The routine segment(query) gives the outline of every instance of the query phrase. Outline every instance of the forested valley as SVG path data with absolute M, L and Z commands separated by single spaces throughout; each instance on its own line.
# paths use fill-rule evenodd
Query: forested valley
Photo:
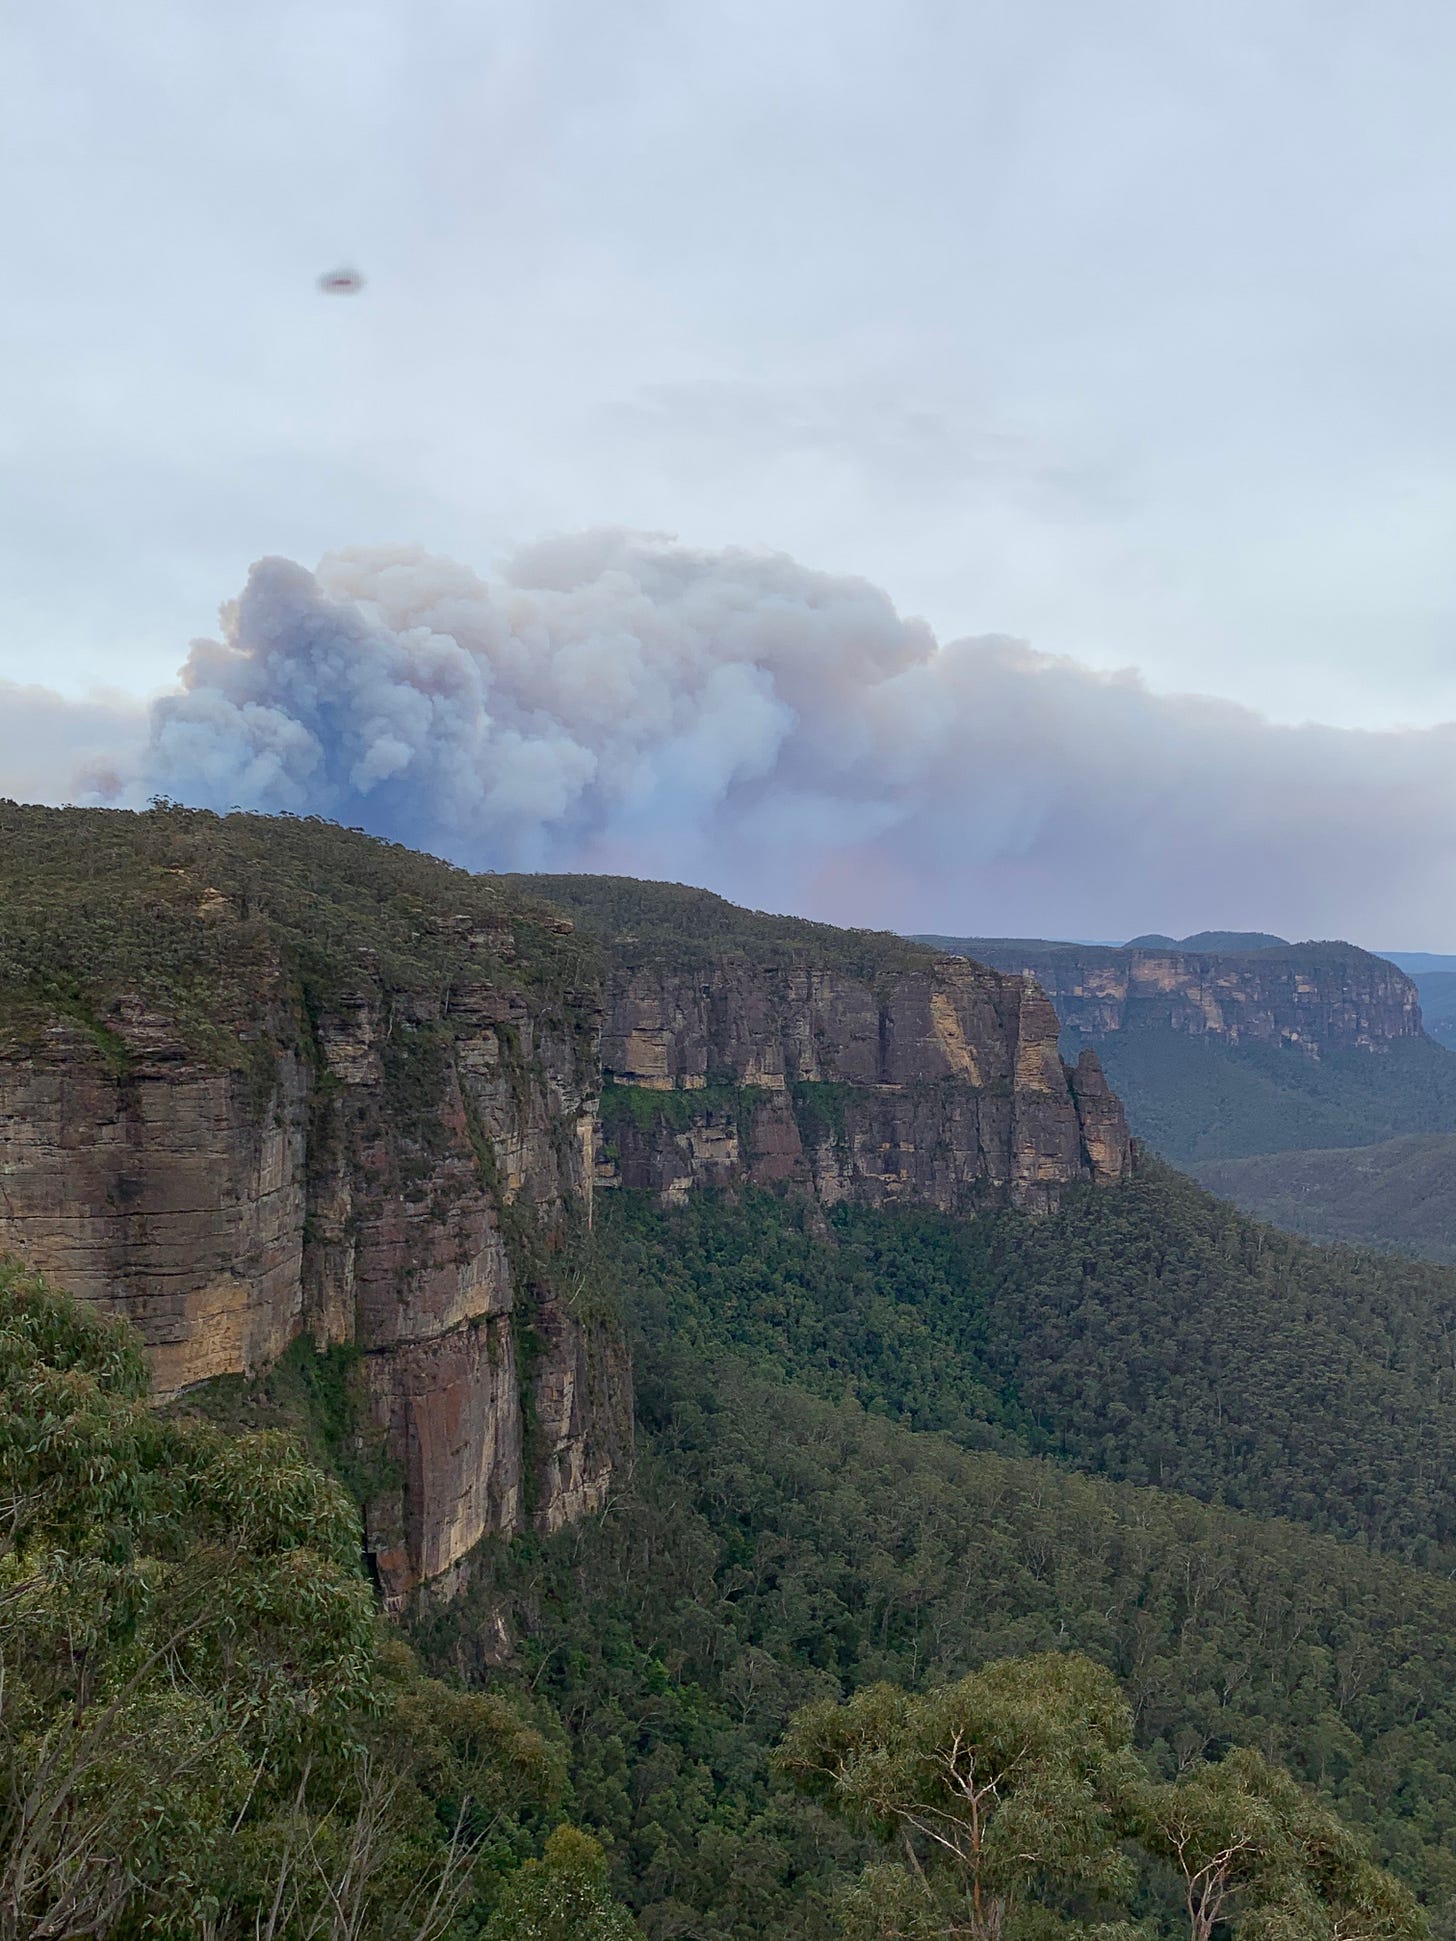
M 911 1430 L 842 1393 L 833 1401 L 778 1378 L 752 1350 L 710 1349 L 645 1269 L 654 1249 L 683 1241 L 640 1206 L 609 1223 L 602 1252 L 642 1299 L 640 1458 L 603 1515 L 553 1538 L 488 1546 L 463 1597 L 422 1607 L 402 1636 L 375 1614 L 348 1492 L 307 1458 L 337 1451 L 348 1358 L 297 1356 L 255 1404 L 293 1427 L 249 1432 L 145 1405 L 143 1365 L 125 1333 L 13 1270 L 3 1280 L 3 1480 L 0 1932 L 10 1935 L 485 1936 L 488 1941 L 626 1941 L 627 1936 L 1066 1935 L 1362 1934 L 1417 1941 L 1450 1903 L 1456 1787 L 1456 1589 L 1445 1579 L 1303 1531 Z M 768 1233 L 786 1209 L 737 1209 Z
M 1181 1934 L 1193 1906 L 1167 1833 L 1178 1787 L 1205 1836 L 1254 1842 L 1206 1932 L 1444 1934 L 1456 1888 L 1456 1609 L 1443 1441 L 1452 1287 L 1442 1271 L 1312 1247 L 1256 1226 L 1150 1161 L 1117 1193 L 1082 1193 L 1047 1221 L 841 1209 L 832 1220 L 773 1196 L 705 1196 L 671 1212 L 628 1194 L 608 1206 L 592 1242 L 591 1273 L 631 1317 L 637 1366 L 638 1452 L 601 1515 L 554 1537 L 487 1543 L 459 1597 L 426 1596 L 401 1632 L 374 1616 L 348 1491 L 309 1459 L 352 1481 L 348 1357 L 295 1353 L 222 1430 L 194 1405 L 156 1415 L 124 1333 L 14 1272 L 5 1281 L 5 1871 L 0 1932 L 729 1937 L 995 1933 L 988 1898 L 1017 1932 Z M 1037 1744 L 1035 1781 L 991 1791 L 1035 1863 L 968 1846 L 955 1757 L 969 1730 L 984 1750 Z M 1096 1771 L 1076 1765 L 1095 1717 Z
M 672 1213 L 629 1199 L 608 1210 L 600 1259 L 638 1323 L 639 1445 L 635 1474 L 600 1520 L 567 1537 L 492 1550 L 464 1605 L 440 1608 L 417 1634 L 426 1663 L 469 1676 L 487 1614 L 505 1608 L 519 1651 L 504 1675 L 552 1699 L 573 1744 L 575 1786 L 650 1934 L 837 1934 L 837 1889 L 870 1855 L 776 1784 L 773 1751 L 799 1707 L 878 1684 L 923 1691 L 990 1660 L 1055 1649 L 1086 1652 L 1122 1681 L 1142 1758 L 1164 1780 L 1247 1745 L 1314 1787 L 1438 1910 L 1456 1889 L 1456 1584 L 1396 1485 L 1386 1501 L 1362 1484 L 1362 1463 L 1383 1474 L 1392 1435 L 1414 1452 L 1435 1409 L 1415 1371 L 1449 1315 L 1445 1275 L 1306 1246 L 1256 1226 L 1152 1164 L 1127 1190 L 1086 1196 L 1046 1223 L 841 1210 L 828 1233 L 792 1203 L 704 1198 Z M 1190 1458 L 1164 1488 L 1143 1481 L 1153 1457 L 1126 1446 L 1136 1403 L 1147 1437 Z M 1370 1385 L 1369 1416 L 1330 1419 L 1330 1384 Z M 1192 1293 L 1246 1314 L 1243 1360 L 1230 1352 L 1231 1321 L 1203 1317 Z M 1081 1413 L 1061 1405 L 1090 1336 L 1104 1344 L 1087 1366 Z M 1046 1313 L 1063 1313 L 1064 1362 L 1025 1344 L 1055 1339 Z M 1126 1367 L 1137 1330 L 1160 1348 L 1154 1365 Z M 1283 1286 L 1289 1311 L 1261 1323 L 1258 1303 Z M 1170 1918 L 1146 1879 L 1140 1920 Z M 1321 1314 L 1301 1361 L 1299 1320 Z

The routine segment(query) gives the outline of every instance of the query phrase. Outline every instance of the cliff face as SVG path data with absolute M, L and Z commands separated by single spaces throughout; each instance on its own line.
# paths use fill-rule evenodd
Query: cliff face
M 599 1184 L 647 1188 L 673 1200 L 701 1185 L 783 1186 L 812 1193 L 823 1202 L 908 1203 L 959 1212 L 997 1203 L 1044 1211 L 1071 1182 L 1115 1182 L 1128 1169 L 1129 1145 L 1123 1114 L 1091 1052 L 1070 1069 L 1059 1056 L 1057 1015 L 1042 991 L 1021 977 L 881 939 L 734 912 L 704 893 L 601 879 L 531 878 L 529 888 L 554 894 L 603 937 L 609 960 L 601 1050 L 606 1092 Z
M 1160 1028 L 1237 1044 L 1291 1045 L 1316 1058 L 1333 1049 L 1379 1050 L 1423 1035 L 1419 999 L 1413 980 L 1386 960 L 1347 944 L 1313 943 L 1227 953 L 1154 946 L 1117 948 L 969 938 L 936 940 L 943 946 L 1006 970 L 1033 976 L 1050 997 L 1064 1026 L 1092 1040 L 1118 1032 Z
M 170 943 L 137 967 L 120 989 L 26 986 L 0 979 L 0 1241 L 81 1297 L 127 1315 L 149 1347 L 160 1397 L 221 1375 L 257 1375 L 300 1334 L 359 1347 L 371 1410 L 401 1483 L 368 1508 L 369 1540 L 388 1596 L 447 1574 L 485 1533 L 557 1527 L 602 1501 L 614 1459 L 630 1438 L 630 1367 L 616 1327 L 581 1319 L 565 1296 L 572 1239 L 590 1220 L 599 992 L 551 981 L 552 957 L 570 949 L 570 923 L 551 916 L 513 927 L 478 884 L 417 858 L 435 893 L 406 909 L 404 933 L 425 935 L 440 976 L 422 980 L 423 961 L 380 965 L 367 941 L 320 966 L 265 904 L 264 855 L 249 853 L 250 891 L 217 889 L 236 856 L 191 857 L 185 837 L 208 825 L 160 827 L 164 882 L 143 870 L 135 894 L 161 898 L 150 914 Z M 522 969 L 518 931 L 540 962 Z M 348 912 L 368 938 L 367 907 Z M 94 918 L 69 915 L 71 938 Z M 133 887 L 118 861 L 116 894 Z M 347 840 L 335 870 L 355 862 Z

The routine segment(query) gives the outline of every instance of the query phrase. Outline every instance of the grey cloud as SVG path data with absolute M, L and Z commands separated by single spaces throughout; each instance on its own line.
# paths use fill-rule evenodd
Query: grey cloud
M 440 1 L 425 33 L 391 0 L 309 8 L 51 0 L 7 9 L 6 290 L 0 325 L 7 393 L 0 507 L 0 665 L 14 679 L 41 653 L 67 680 L 157 681 L 161 647 L 199 630 L 214 594 L 261 551 L 311 560 L 346 534 L 406 534 L 455 553 L 602 516 L 692 534 L 769 536 L 805 556 L 867 569 L 955 634 L 1008 623 L 1099 666 L 1128 654 L 1165 685 L 1216 687 L 1294 717 L 1306 706 L 1351 722 L 1456 714 L 1451 531 L 1456 398 L 1446 378 L 1456 307 L 1450 92 L 1456 13 L 1427 0 L 1392 7 L 1076 5 L 836 4 L 594 8 L 582 0 Z M 320 300 L 313 278 L 343 253 L 370 276 L 359 303 Z
M 610 406 L 602 416 L 618 447 L 650 455 L 675 481 L 690 482 L 701 469 L 704 451 L 712 451 L 718 477 L 763 481 L 766 468 L 811 464 L 879 493 L 890 494 L 900 508 L 943 502 L 949 493 L 972 505 L 983 496 L 1001 506 L 1016 504 L 1049 519 L 1107 516 L 1129 510 L 1129 485 L 1108 462 L 1073 461 L 1022 431 L 998 423 L 994 412 L 970 398 L 955 398 L 943 383 L 934 391 L 878 378 L 828 383 L 715 379 L 643 386 L 632 400 Z

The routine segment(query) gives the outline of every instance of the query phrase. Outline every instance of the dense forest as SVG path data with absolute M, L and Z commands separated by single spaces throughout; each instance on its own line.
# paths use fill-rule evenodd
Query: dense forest
M 1238 1745 L 1253 1746 L 1320 1790 L 1437 1909 L 1456 1891 L 1456 1597 L 1447 1545 L 1451 1277 L 1437 1270 L 1314 1248 L 1255 1225 L 1154 1163 L 1127 1189 L 1080 1196 L 1050 1220 L 995 1216 L 968 1225 L 923 1214 L 840 1210 L 830 1229 L 785 1201 L 704 1197 L 670 1213 L 626 1195 L 606 1212 L 594 1268 L 635 1316 L 639 1390 L 639 1459 L 602 1520 L 560 1538 L 489 1550 L 464 1601 L 428 1614 L 416 1635 L 426 1663 L 469 1677 L 494 1617 L 506 1610 L 515 1653 L 491 1675 L 550 1698 L 569 1732 L 577 1797 L 649 1935 L 833 1935 L 843 1880 L 867 1855 L 782 1792 L 771 1751 L 797 1710 L 885 1681 L 915 1691 L 1007 1654 L 1077 1648 L 1124 1682 L 1142 1757 L 1166 1779 Z
M 423 1624 L 418 1642 L 435 1669 L 469 1671 L 487 1617 L 504 1602 L 520 1647 L 506 1675 L 552 1700 L 571 1733 L 576 1794 L 586 1821 L 607 1836 L 620 1882 L 652 1935 L 831 1935 L 834 1886 L 864 1855 L 795 1807 L 775 1786 L 770 1751 L 798 1707 L 884 1680 L 915 1690 L 1004 1654 L 1072 1647 L 1091 1653 L 1126 1682 L 1143 1754 L 1164 1777 L 1238 1742 L 1257 1746 L 1320 1788 L 1412 1883 L 1444 1905 L 1456 1889 L 1456 1586 L 1283 1523 L 1265 1523 L 1161 1493 L 1058 1473 L 1043 1463 L 972 1453 L 753 1371 L 741 1359 L 670 1346 L 646 1361 L 637 1473 L 600 1521 L 562 1538 L 493 1551 L 466 1599 Z
M 543 1729 L 527 1704 L 425 1678 L 401 1637 L 380 1618 L 361 1562 L 359 1516 L 348 1496 L 289 1436 L 228 1433 L 192 1415 L 165 1416 L 148 1405 L 146 1363 L 124 1325 L 79 1309 L 36 1278 L 0 1262 L 0 1933 L 9 1941 L 119 1936 L 429 1941 L 475 1933 L 496 1941 L 555 1936 L 616 1941 L 632 1927 L 607 1890 L 601 1848 L 562 1817 L 568 1784 L 558 1728 Z
M 968 1222 L 910 1210 L 837 1209 L 828 1244 L 793 1204 L 762 1194 L 736 1202 L 704 1196 L 668 1215 L 629 1196 L 606 1212 L 613 1270 L 629 1276 L 634 1307 L 678 1338 L 744 1353 L 822 1395 L 847 1395 L 914 1428 L 943 1431 L 966 1447 L 1046 1455 L 1096 1474 L 1173 1489 L 1265 1515 L 1286 1515 L 1363 1544 L 1449 1568 L 1456 1539 L 1456 1286 L 1448 1271 L 1351 1250 L 1321 1248 L 1257 1224 L 1157 1162 L 1144 1159 L 1134 1180 L 1118 1191 L 1077 1190 L 1057 1214 L 1034 1222 L 1007 1212 Z
M 635 1364 L 636 1442 L 600 1512 L 553 1533 L 484 1541 L 457 1580 L 385 1624 L 363 1546 L 361 1509 L 397 1481 L 371 1417 L 367 1350 L 297 1341 L 260 1380 L 224 1379 L 155 1409 L 132 1337 L 14 1265 L 0 1264 L 0 1941 L 264 1941 L 819 1941 L 967 1935 L 985 1941 L 1387 1941 L 1456 1937 L 1456 1274 L 1437 1266 L 1312 1244 L 1260 1225 L 1146 1155 L 1123 1186 L 1072 1191 L 1045 1217 L 825 1207 L 767 1193 L 698 1194 L 674 1208 L 619 1189 L 562 1239 L 576 1301 L 626 1327 Z M 480 878 L 325 825 L 159 809 L 139 817 L 0 809 L 0 1010 L 17 1041 L 59 1011 L 122 1060 L 110 1008 L 132 990 L 158 997 L 198 1054 L 237 1063 L 264 977 L 282 1029 L 306 1030 L 309 997 L 372 975 L 441 989 L 476 977 L 589 992 L 604 966 L 593 931 L 621 954 L 844 964 L 871 975 L 925 959 L 906 941 L 759 916 L 678 887 L 552 882 L 581 929 L 540 903 L 535 879 Z M 605 1141 L 631 1116 L 680 1111 L 687 1096 L 614 1086 L 602 1103 Z M 484 928 L 501 946 L 475 956 L 461 940 Z
M 600 1518 L 551 1538 L 486 1546 L 463 1598 L 426 1601 L 404 1639 L 375 1616 L 349 1496 L 308 1460 L 302 1434 L 226 1432 L 187 1406 L 160 1415 L 144 1402 L 144 1368 L 122 1325 L 85 1314 L 13 1267 L 0 1276 L 0 1696 L 0 1934 L 19 1936 L 358 1936 L 360 1941 L 626 1941 L 629 1936 L 1021 1935 L 1279 1933 L 1419 1941 L 1427 1922 L 1410 1889 L 1440 1911 L 1456 1889 L 1456 1586 L 1327 1538 L 957 1445 L 785 1382 L 744 1354 L 710 1353 L 643 1308 L 640 1460 Z M 302 1354 L 275 1384 L 274 1413 L 340 1429 L 348 1357 L 318 1367 Z M 1243 1856 L 1206 1931 L 1180 1868 L 1191 1851 L 1223 1852 L 1232 1825 Z M 630 1300 L 631 1255 L 626 1224 L 602 1244 Z M 967 1785 L 991 1778 L 973 1818 Z

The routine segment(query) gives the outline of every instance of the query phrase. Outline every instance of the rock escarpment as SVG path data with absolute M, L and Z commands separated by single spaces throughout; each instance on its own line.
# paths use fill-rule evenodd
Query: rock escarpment
M 599 1013 L 598 978 L 554 913 L 511 912 L 482 881 L 339 830 L 168 812 L 141 817 L 21 810 L 0 807 L 8 894 L 0 951 L 0 1241 L 78 1295 L 126 1315 L 147 1343 L 161 1396 L 222 1375 L 257 1375 L 299 1335 L 359 1349 L 371 1413 L 399 1481 L 368 1507 L 369 1541 L 388 1594 L 446 1575 L 485 1533 L 556 1527 L 599 1503 L 630 1430 L 630 1371 L 618 1329 L 573 1309 L 567 1263 L 591 1210 Z
M 522 878 L 532 891 L 552 894 L 598 935 L 608 956 L 601 1052 L 605 1090 L 599 1184 L 651 1189 L 672 1200 L 701 1185 L 789 1187 L 833 1203 L 912 1204 L 961 1213 L 998 1203 L 1045 1211 L 1072 1182 L 1111 1183 L 1128 1170 L 1129 1140 L 1121 1108 L 1090 1051 L 1071 1068 L 1059 1056 L 1057 1018 L 1045 995 L 1027 979 L 906 945 L 897 939 L 753 916 L 702 892 L 598 878 Z
M 1423 1035 L 1419 998 L 1414 982 L 1389 961 L 1345 943 L 1306 943 L 1235 951 L 1152 944 L 1115 948 L 1008 939 L 940 938 L 924 940 L 1004 970 L 1033 976 L 1050 997 L 1065 1028 L 1093 1041 L 1117 1032 L 1163 1029 L 1238 1045 L 1292 1045 L 1315 1058 L 1336 1049 L 1380 1050 Z

